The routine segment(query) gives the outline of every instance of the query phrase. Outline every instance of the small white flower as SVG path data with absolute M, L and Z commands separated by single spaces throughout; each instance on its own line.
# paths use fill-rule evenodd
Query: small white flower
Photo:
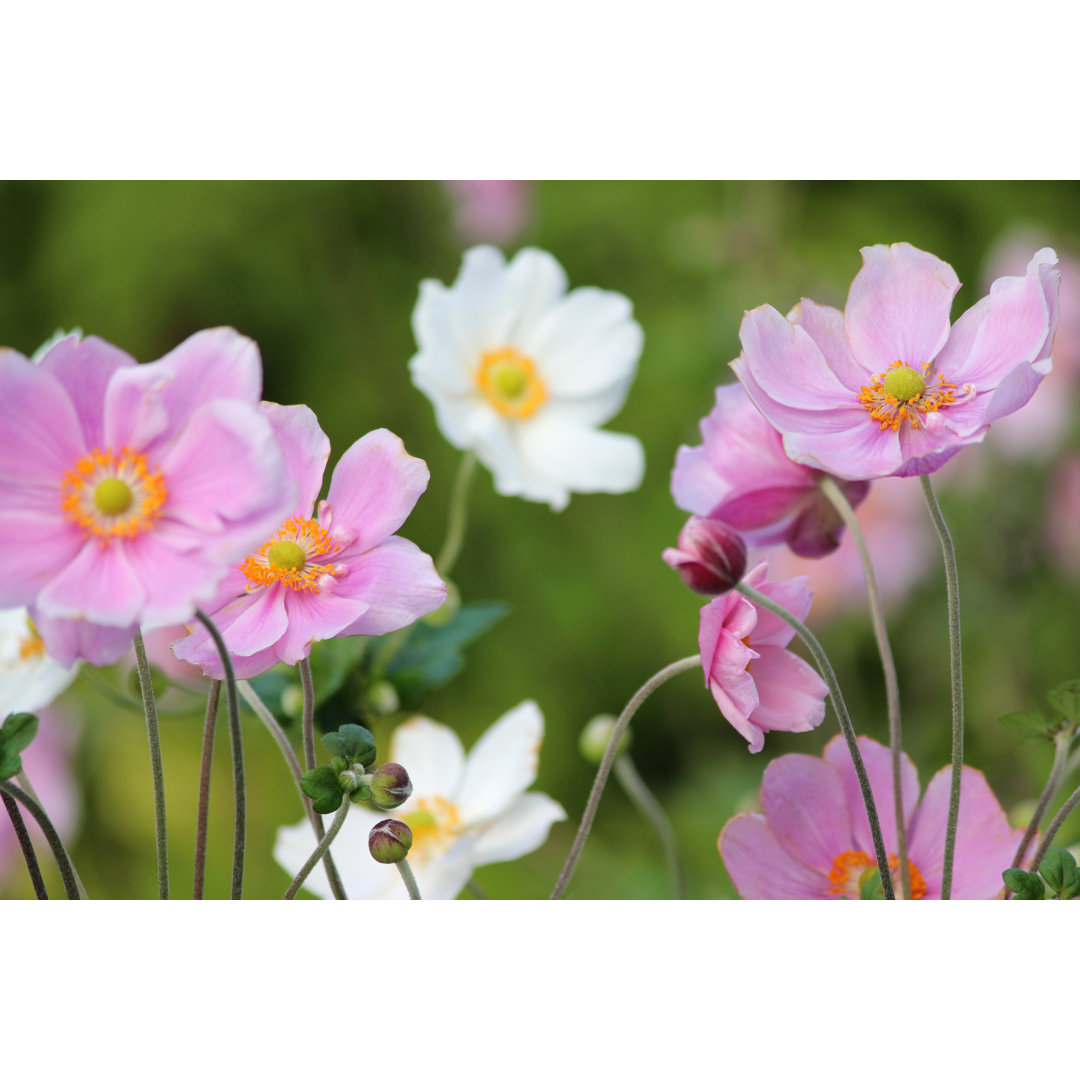
M 644 334 L 632 317 L 632 304 L 621 294 L 585 286 L 568 293 L 565 271 L 548 252 L 525 248 L 507 264 L 498 249 L 480 245 L 465 253 L 462 270 L 451 288 L 431 279 L 422 282 L 412 322 L 419 349 L 409 365 L 413 383 L 433 401 L 440 430 L 455 447 L 472 451 L 493 474 L 496 491 L 565 508 L 571 492 L 627 492 L 640 486 L 644 470 L 644 449 L 634 436 L 596 430 L 620 411 L 634 377 Z
M 481 736 L 467 756 L 454 730 L 419 715 L 403 723 L 395 730 L 387 759 L 403 765 L 413 783 L 413 794 L 404 805 L 388 813 L 376 813 L 362 805 L 353 805 L 331 851 L 349 899 L 407 899 L 407 892 L 396 866 L 377 863 L 368 852 L 368 832 L 377 822 L 391 816 L 409 824 L 414 838 L 408 859 L 423 899 L 454 899 L 479 865 L 516 859 L 542 846 L 553 823 L 566 819 L 564 808 L 544 794 L 525 791 L 535 781 L 544 722 L 536 703 L 527 701 L 508 712 Z M 279 830 L 273 857 L 291 874 L 297 873 L 316 846 L 307 820 Z M 321 862 L 306 880 L 305 887 L 323 899 L 332 896 Z
M 0 720 L 10 713 L 23 711 L 32 712 L 49 704 L 72 682 L 76 673 L 76 667 L 65 668 L 46 654 L 44 643 L 31 622 L 25 608 L 0 610 Z

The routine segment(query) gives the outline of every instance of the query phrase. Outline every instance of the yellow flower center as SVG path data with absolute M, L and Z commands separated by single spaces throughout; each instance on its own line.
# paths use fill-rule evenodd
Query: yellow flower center
M 162 474 L 149 466 L 144 455 L 125 447 L 119 451 L 95 449 L 75 462 L 73 468 L 65 473 L 61 483 L 61 507 L 65 516 L 83 529 L 87 536 L 96 536 L 104 546 L 117 537 L 131 538 L 154 527 L 167 498 L 167 489 Z
M 410 862 L 417 864 L 427 863 L 447 851 L 456 841 L 461 829 L 460 812 L 454 804 L 439 795 L 410 800 L 407 813 L 399 815 L 400 819 L 409 826 L 413 835 L 413 842 L 409 855 Z
M 931 363 L 923 362 L 921 373 L 899 361 L 895 361 L 884 373 L 874 376 L 869 387 L 862 387 L 858 396 L 859 401 L 883 430 L 887 428 L 897 431 L 905 421 L 909 421 L 911 428 L 916 430 L 923 426 L 924 416 L 956 402 L 955 385 L 946 381 L 943 374 L 938 375 L 936 384 L 927 389 L 926 375 Z
M 23 661 L 35 660 L 45 654 L 45 649 L 43 641 L 32 619 L 27 616 L 27 636 L 19 640 L 19 658 Z
M 482 355 L 475 377 L 476 384 L 495 409 L 501 414 L 523 420 L 533 415 L 547 399 L 547 387 L 537 373 L 533 361 L 511 345 L 486 352 Z
M 829 896 L 844 897 L 851 899 L 858 899 L 863 885 L 877 867 L 876 860 L 864 851 L 852 851 L 848 850 L 837 856 L 834 860 L 828 876 L 830 883 Z M 920 899 L 924 897 L 927 889 L 925 881 L 918 869 L 909 859 L 908 864 L 912 892 L 911 899 Z M 889 856 L 888 862 L 895 886 L 899 890 L 899 857 L 894 853 Z
M 320 524 L 314 520 L 297 515 L 291 518 L 254 554 L 250 556 L 239 567 L 250 583 L 249 591 L 258 585 L 270 586 L 279 583 L 294 591 L 319 592 L 325 578 L 343 576 L 346 568 L 323 560 L 325 556 L 334 555 L 340 547 Z

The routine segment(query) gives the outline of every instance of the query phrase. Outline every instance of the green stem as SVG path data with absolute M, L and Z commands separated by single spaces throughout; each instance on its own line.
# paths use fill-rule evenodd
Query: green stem
M 866 810 L 882 886 L 884 899 L 895 899 L 890 870 L 881 832 L 875 801 L 853 726 L 834 671 L 820 642 L 803 623 L 783 607 L 745 583 L 740 583 L 734 588 L 754 603 L 776 615 L 793 628 L 811 653 L 828 688 L 833 707 L 855 769 Z
M 465 888 L 475 899 L 482 900 L 489 900 L 490 896 L 478 885 L 474 879 L 470 879 L 466 884 Z
M 676 675 L 701 665 L 700 655 L 696 654 L 672 663 L 651 677 L 635 694 L 628 703 L 614 726 L 603 758 L 601 762 L 583 814 L 582 820 L 563 868 L 549 898 L 555 900 L 562 898 L 573 874 L 591 829 L 607 780 L 614 765 L 620 740 L 634 714 L 655 689 Z
M 937 532 L 943 553 L 947 595 L 947 610 L 950 652 L 950 673 L 952 708 L 952 740 L 950 802 L 946 828 L 941 895 L 942 900 L 950 899 L 961 789 L 963 754 L 963 690 L 958 575 L 954 545 L 928 475 L 922 475 L 920 479 L 932 521 Z
M 1030 864 L 1033 868 L 1037 868 L 1049 849 L 1057 833 L 1067 818 L 1080 802 L 1080 787 L 1077 787 L 1062 806 L 1051 822 Z
M 666 856 L 673 882 L 675 899 L 684 901 L 687 897 L 687 888 L 685 870 L 671 824 L 661 805 L 646 785 L 627 753 L 623 752 L 617 755 L 613 768 L 616 778 L 627 795 L 657 832 Z
M 467 451 L 462 458 L 452 488 L 448 514 L 447 532 L 440 552 L 435 561 L 436 572 L 444 579 L 449 575 L 461 551 L 465 533 L 468 489 L 475 469 L 477 459 L 472 451 Z
M 210 785 L 216 722 L 221 686 L 221 681 L 213 680 L 210 687 L 206 710 L 202 751 L 194 865 L 193 899 L 200 900 L 204 898 Z
M 395 863 L 404 882 L 409 895 L 410 899 L 415 900 L 421 899 L 416 879 L 406 859 L 403 859 Z
M 0 792 L 10 797 L 27 809 L 41 828 L 54 855 L 64 886 L 67 899 L 78 901 L 81 897 L 73 864 L 57 831 L 42 807 L 26 792 L 16 785 L 6 780 L 0 780 Z
M 155 810 L 155 823 L 157 858 L 158 892 L 160 900 L 169 900 L 169 878 L 167 833 L 164 784 L 159 730 L 152 679 L 141 631 L 136 629 L 134 637 L 135 652 L 144 712 L 146 719 L 152 769 Z
M 302 731 L 302 740 L 305 770 L 310 771 L 316 767 L 316 760 L 314 734 L 314 708 L 315 702 L 312 676 L 309 659 L 305 657 L 300 660 L 298 666 L 303 692 Z
M 237 690 L 237 682 L 227 647 L 217 627 L 205 613 L 197 609 L 195 615 L 213 638 L 222 662 L 225 679 L 227 709 L 229 718 L 234 784 L 235 805 L 234 820 L 234 854 L 231 899 L 240 900 L 242 893 L 244 870 L 246 835 L 246 790 L 242 738 Z
M 34 788 L 25 772 L 21 768 L 15 778 L 24 791 L 28 793 L 39 805 L 44 806 L 43 801 Z M 86 889 L 73 863 L 72 864 L 72 871 L 79 893 L 79 898 L 84 900 L 89 899 Z
M 2 796 L 3 805 L 7 811 L 20 846 L 36 896 L 37 900 L 48 900 L 48 895 L 33 845 L 17 802 L 5 792 Z
M 350 800 L 345 797 L 332 822 L 330 827 L 313 852 L 291 883 L 282 898 L 288 900 L 293 899 L 311 871 L 327 851 L 343 825 L 351 805 Z
M 900 897 L 904 899 L 911 897 L 911 888 L 902 787 L 902 746 L 900 700 L 897 674 L 886 625 L 880 591 L 868 546 L 851 504 L 841 488 L 831 476 L 825 475 L 820 482 L 821 488 L 850 531 L 860 556 L 867 590 L 869 611 L 884 675 L 890 743 L 893 790 L 893 804 L 897 843 L 897 855 L 900 871 Z
M 1024 856 L 1038 829 L 1039 824 L 1052 798 L 1064 775 L 1069 747 L 1076 725 L 1072 724 L 1067 730 L 1056 733 L 1054 739 L 1055 747 L 1053 763 L 1045 786 L 1011 863 L 1010 867 L 1021 867 Z M 1004 898 L 1008 897 L 1009 891 L 1006 887 Z

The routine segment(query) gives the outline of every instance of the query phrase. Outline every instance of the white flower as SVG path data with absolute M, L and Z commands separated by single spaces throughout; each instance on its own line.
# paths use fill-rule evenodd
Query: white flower
M 0 720 L 10 713 L 23 711 L 32 712 L 49 704 L 72 682 L 76 673 L 76 667 L 65 668 L 46 654 L 43 642 L 30 620 L 26 608 L 0 610 Z
M 422 282 L 412 322 L 419 349 L 409 365 L 413 383 L 433 401 L 440 430 L 455 447 L 472 451 L 493 474 L 496 491 L 565 508 L 571 491 L 620 493 L 638 488 L 644 474 L 644 451 L 633 436 L 596 430 L 620 411 L 635 373 L 643 342 L 642 328 L 632 319 L 632 304 L 621 294 L 589 287 L 568 292 L 565 271 L 549 253 L 527 247 L 508 264 L 496 248 L 478 245 L 465 253 L 462 270 L 451 288 L 431 279 Z
M 535 781 L 544 722 L 537 704 L 528 700 L 507 713 L 482 735 L 467 756 L 454 730 L 419 715 L 403 723 L 395 730 L 387 759 L 403 765 L 413 783 L 413 794 L 399 809 L 377 814 L 362 804 L 353 805 L 331 850 L 349 899 L 407 899 L 406 890 L 396 866 L 377 863 L 368 852 L 368 832 L 379 821 L 392 816 L 408 823 L 414 836 L 408 859 L 423 899 L 454 899 L 480 865 L 517 859 L 543 845 L 552 824 L 567 817 L 563 808 L 548 796 L 525 790 Z M 289 873 L 295 876 L 316 846 L 311 828 L 306 820 L 295 826 L 280 828 L 273 856 Z M 332 895 L 321 862 L 306 880 L 305 887 L 324 899 Z

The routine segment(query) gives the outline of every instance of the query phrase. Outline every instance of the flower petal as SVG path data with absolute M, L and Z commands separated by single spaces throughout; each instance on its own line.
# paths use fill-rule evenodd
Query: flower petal
M 749 723 L 764 731 L 806 732 L 815 728 L 823 721 L 825 710 L 824 700 L 828 693 L 826 685 L 816 671 L 802 658 L 784 648 L 767 645 L 756 646 L 761 656 L 751 662 L 750 674 L 754 681 L 759 699 L 758 705 L 749 715 Z
M 480 833 L 471 854 L 473 866 L 514 860 L 534 851 L 545 843 L 553 823 L 566 820 L 566 812 L 560 804 L 544 794 L 528 792 L 520 795 L 505 807 L 494 822 Z
M 496 818 L 536 779 L 540 748 L 544 733 L 544 721 L 540 710 L 534 701 L 525 701 L 505 714 L 486 730 L 469 752 L 457 800 L 465 825 Z
M 862 388 L 869 384 L 876 370 L 861 364 L 851 351 L 844 325 L 844 314 L 837 309 L 803 298 L 787 316 L 788 321 L 806 331 L 825 357 L 831 371 L 846 388 L 857 395 Z
M 84 619 L 107 626 L 126 627 L 138 621 L 146 596 L 145 590 L 127 556 L 125 543 L 117 542 L 104 546 L 94 542 L 86 542 L 67 566 L 39 594 L 36 604 L 47 616 L 63 618 Z
M 119 660 L 131 647 L 137 626 L 133 625 L 125 627 L 102 626 L 81 620 L 56 619 L 45 616 L 36 608 L 31 608 L 31 615 L 45 645 L 47 653 L 59 663 L 69 667 L 79 660 L 83 660 L 94 666 L 107 666 Z
M 728 874 L 742 899 L 824 899 L 828 897 L 829 883 L 827 875 L 794 858 L 781 848 L 762 815 L 745 813 L 735 816 L 726 824 L 720 836 L 718 846 Z
M 347 627 L 365 612 L 367 605 L 363 600 L 339 593 L 331 585 L 318 592 L 299 592 L 283 587 L 287 625 L 275 643 L 274 650 L 279 660 L 293 666 L 309 655 L 312 643 L 319 640 L 326 640 L 345 633 Z
M 401 764 L 409 774 L 416 797 L 444 796 L 454 803 L 464 777 L 465 767 L 465 753 L 459 738 L 449 727 L 422 716 L 415 716 L 399 725 L 394 731 L 390 749 L 390 760 Z
M 85 543 L 80 530 L 68 522 L 30 512 L 0 512 L 0 607 L 26 606 L 34 602 L 41 591 L 69 566 Z
M 310 517 L 322 487 L 324 473 L 330 450 L 330 441 L 321 428 L 313 411 L 305 405 L 284 406 L 265 401 L 260 404 L 260 411 L 269 421 L 280 448 L 286 473 L 296 486 L 297 494 L 294 506 L 283 516 L 287 518 L 296 515 Z

